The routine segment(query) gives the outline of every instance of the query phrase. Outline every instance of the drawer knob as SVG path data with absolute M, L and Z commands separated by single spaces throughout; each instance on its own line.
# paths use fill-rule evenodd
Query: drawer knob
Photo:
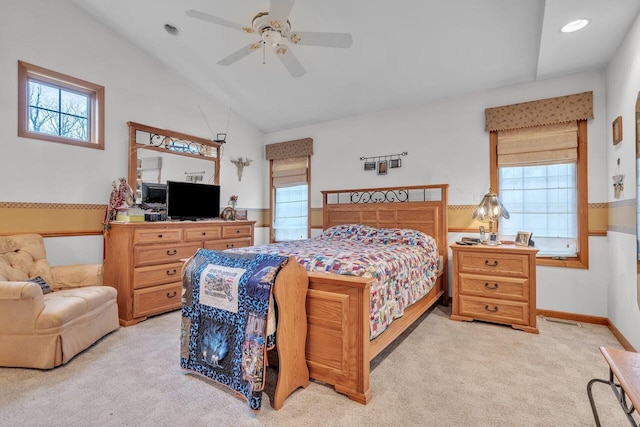
M 159 235 L 156 237 L 161 238 L 164 236 L 162 234 L 157 234 Z
M 498 307 L 496 306 L 495 305 L 493 309 L 490 309 L 488 305 L 485 305 L 484 309 L 487 311 L 492 312 L 494 313 L 498 311 Z
M 493 263 L 489 263 L 489 260 L 485 260 L 485 265 L 490 267 L 494 267 L 498 265 L 498 261 L 496 260 L 493 261 Z
M 177 296 L 177 292 L 175 291 L 171 294 L 172 293 L 167 293 L 166 296 L 168 298 L 173 298 Z
M 206 232 L 202 232 L 202 236 L 206 236 Z
M 177 254 L 177 250 L 175 249 L 171 250 L 167 250 L 166 253 L 168 256 L 172 256 Z
M 234 248 L 234 244 L 227 244 L 226 247 L 229 248 Z
M 167 270 L 166 272 L 167 276 L 172 276 L 176 274 L 177 274 L 177 270 L 175 269 L 171 270 Z
M 238 233 L 240 233 L 240 230 L 238 229 L 235 231 Z
M 498 289 L 499 286 L 498 283 L 494 283 L 494 286 L 490 286 L 490 284 L 489 283 L 485 283 L 485 288 L 489 290 L 493 290 Z

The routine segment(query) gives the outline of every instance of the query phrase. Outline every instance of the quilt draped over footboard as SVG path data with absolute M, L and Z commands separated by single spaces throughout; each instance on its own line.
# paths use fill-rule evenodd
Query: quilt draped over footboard
M 237 254 L 201 249 L 185 264 L 183 271 L 181 356 L 180 363 L 184 369 L 204 376 L 229 387 L 245 397 L 252 409 L 260 409 L 266 369 L 266 351 L 273 342 L 273 336 L 268 336 L 267 325 L 272 289 L 277 274 L 287 261 L 288 257 L 266 254 Z

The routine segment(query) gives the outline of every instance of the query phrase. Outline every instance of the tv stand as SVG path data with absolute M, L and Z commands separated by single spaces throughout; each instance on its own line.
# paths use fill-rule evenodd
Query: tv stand
M 221 250 L 254 245 L 254 221 L 229 221 L 213 220 L 187 221 L 182 219 L 173 221 L 126 223 L 111 222 L 108 233 L 105 238 L 104 284 L 115 287 L 118 291 L 118 307 L 120 324 L 124 326 L 134 325 L 150 316 L 181 308 L 182 287 L 181 274 L 184 260 L 193 256 L 199 248 Z

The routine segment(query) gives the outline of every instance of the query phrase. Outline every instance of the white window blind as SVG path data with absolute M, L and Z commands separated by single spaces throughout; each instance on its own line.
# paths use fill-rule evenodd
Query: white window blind
M 275 188 L 275 210 L 274 221 L 275 241 L 299 240 L 307 238 L 308 230 L 308 186 L 306 182 L 302 185 Z

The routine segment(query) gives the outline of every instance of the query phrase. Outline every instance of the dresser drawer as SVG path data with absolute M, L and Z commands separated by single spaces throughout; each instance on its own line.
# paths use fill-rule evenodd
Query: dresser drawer
M 529 257 L 525 254 L 490 253 L 474 252 L 458 252 L 458 268 L 460 272 L 471 273 L 476 273 L 493 275 L 498 274 L 525 278 L 529 276 Z
M 204 249 L 218 250 L 220 251 L 228 249 L 243 247 L 250 246 L 251 244 L 251 240 L 249 237 L 244 239 L 233 239 L 217 242 L 213 241 L 209 242 L 204 242 Z
M 524 278 L 516 278 L 497 276 L 487 276 L 467 274 L 459 274 L 459 294 L 472 295 L 490 298 L 494 298 L 515 300 L 527 302 L 529 297 L 529 287 L 528 280 Z
M 222 229 L 222 238 L 226 239 L 238 237 L 251 237 L 252 227 L 251 225 L 224 225 Z
M 180 280 L 183 263 L 181 262 L 144 267 L 138 267 L 134 269 L 134 279 L 133 288 L 138 289 L 173 282 Z
M 201 248 L 201 243 L 179 243 L 181 244 L 157 245 L 148 245 L 136 246 L 134 249 L 134 266 L 162 264 L 176 262 L 182 259 L 188 258 L 194 255 L 197 250 Z
M 519 302 L 485 298 L 462 295 L 458 295 L 459 314 L 463 316 L 468 316 L 477 319 L 500 323 L 528 325 L 529 313 L 529 307 L 528 303 Z
M 167 311 L 181 307 L 181 302 L 182 282 L 173 283 L 136 290 L 134 291 L 133 300 L 133 313 L 134 317 L 142 317 Z
M 133 240 L 134 245 L 138 244 L 157 243 L 180 242 L 182 239 L 182 234 L 183 230 L 178 228 L 169 229 L 158 227 L 160 228 L 138 229 L 134 230 L 134 236 Z
M 221 227 L 217 226 L 218 227 L 208 227 L 189 229 L 185 229 L 185 241 L 199 241 L 215 239 L 220 239 L 221 235 Z

